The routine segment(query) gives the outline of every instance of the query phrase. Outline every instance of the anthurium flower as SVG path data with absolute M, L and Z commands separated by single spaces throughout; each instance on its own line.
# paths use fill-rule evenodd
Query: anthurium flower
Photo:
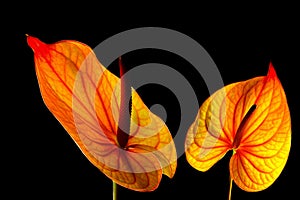
M 187 134 L 185 143 L 187 160 L 191 166 L 200 171 L 206 172 L 229 151 L 233 151 L 229 166 L 232 185 L 232 179 L 240 189 L 251 192 L 264 190 L 270 186 L 278 177 L 282 171 L 287 161 L 291 144 L 291 125 L 289 108 L 284 90 L 276 74 L 274 67 L 270 62 L 269 70 L 266 76 L 256 77 L 248 80 L 230 84 L 212 94 L 201 106 L 194 122 L 190 127 Z
M 177 164 L 176 151 L 172 136 L 164 122 L 150 111 L 133 88 L 125 87 L 126 83 L 106 69 L 98 60 L 92 49 L 88 46 L 77 41 L 65 40 L 50 44 L 47 44 L 32 36 L 27 36 L 27 41 L 34 53 L 35 68 L 40 91 L 45 104 L 49 110 L 65 129 L 89 161 L 114 182 L 124 187 L 137 191 L 153 191 L 158 187 L 163 174 L 173 178 Z M 131 104 L 130 113 L 126 115 L 126 96 L 130 96 Z M 125 126 L 119 124 L 128 124 L 127 131 Z

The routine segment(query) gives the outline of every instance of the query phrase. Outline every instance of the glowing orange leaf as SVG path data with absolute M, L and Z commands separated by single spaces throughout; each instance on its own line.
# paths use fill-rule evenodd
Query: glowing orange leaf
M 196 119 L 189 129 L 186 138 L 186 157 L 191 166 L 200 171 L 207 171 L 230 150 L 234 150 L 230 162 L 230 175 L 233 181 L 242 189 L 246 191 L 260 191 L 265 189 L 271 185 L 278 177 L 282 171 L 287 161 L 291 144 L 291 123 L 289 110 L 284 90 L 277 76 L 273 66 L 270 64 L 267 76 L 253 78 L 248 80 L 231 84 L 217 91 L 206 100 L 200 108 Z
M 124 107 L 121 102 L 123 97 L 121 89 L 123 87 L 120 79 L 106 69 L 98 60 L 90 47 L 80 42 L 68 40 L 64 41 L 60 41 L 52 44 L 45 44 L 35 37 L 27 36 L 27 42 L 34 52 L 34 57 L 36 73 L 42 97 L 46 105 L 50 111 L 63 126 L 90 162 L 116 183 L 130 189 L 138 191 L 151 191 L 157 189 L 163 174 L 172 178 L 175 172 L 177 164 L 176 159 L 177 159 L 175 147 L 172 137 L 167 127 L 159 117 L 150 112 L 137 93 L 131 88 L 132 105 L 130 119 L 130 134 L 125 137 L 117 137 L 117 133 L 121 132 L 119 125 Z

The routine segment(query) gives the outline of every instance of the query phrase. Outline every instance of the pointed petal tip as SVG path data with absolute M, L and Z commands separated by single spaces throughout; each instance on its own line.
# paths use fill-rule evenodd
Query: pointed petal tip
M 27 42 L 30 48 L 31 46 L 32 50 L 36 45 L 37 42 L 38 44 L 39 39 L 38 39 L 34 37 L 29 35 L 30 34 L 25 34 L 27 41 Z
M 27 42 L 30 48 L 33 48 L 31 49 L 35 52 L 43 52 L 45 50 L 46 44 L 41 41 L 37 38 L 29 35 L 27 34 L 25 34 L 27 38 Z
M 268 75 L 266 75 L 270 78 L 273 78 L 277 76 L 276 73 L 276 72 L 272 63 L 271 61 L 269 65 Z

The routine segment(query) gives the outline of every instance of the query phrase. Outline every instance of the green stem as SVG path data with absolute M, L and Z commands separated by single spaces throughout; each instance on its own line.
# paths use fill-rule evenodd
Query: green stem
M 228 200 L 232 200 L 231 199 L 232 188 L 233 180 L 231 176 L 229 172 L 230 185 L 229 186 Z M 236 153 L 236 149 L 234 148 L 232 151 L 232 156 Z
M 113 200 L 117 200 L 117 185 L 113 180 Z
M 230 184 L 229 189 L 228 200 L 231 200 L 232 186 L 233 180 L 230 176 Z

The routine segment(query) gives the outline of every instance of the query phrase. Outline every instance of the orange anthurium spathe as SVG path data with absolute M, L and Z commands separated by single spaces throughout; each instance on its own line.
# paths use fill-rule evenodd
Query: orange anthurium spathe
M 90 162 L 114 182 L 127 188 L 137 191 L 153 191 L 158 187 L 163 174 L 173 178 L 177 164 L 177 158 L 175 146 L 172 137 L 167 127 L 159 117 L 150 112 L 137 93 L 130 87 L 129 98 L 131 95 L 131 112 L 129 118 L 124 117 L 124 105 L 128 105 L 124 99 L 124 82 L 110 72 L 97 60 L 96 56 L 90 47 L 80 42 L 69 40 L 60 41 L 52 44 L 46 44 L 34 37 L 27 35 L 27 41 L 34 53 L 35 68 L 41 94 L 45 104 L 50 111 L 66 130 Z M 120 126 L 127 118 L 129 126 L 127 130 L 129 134 Z
M 278 177 L 282 171 L 287 161 L 291 144 L 291 125 L 290 114 L 284 90 L 277 76 L 273 66 L 270 63 L 268 75 L 254 78 L 244 81 L 230 84 L 217 91 L 203 103 L 194 122 L 189 129 L 186 138 L 186 157 L 189 164 L 199 171 L 207 171 L 230 150 L 234 150 L 230 162 L 230 174 L 231 178 L 241 189 L 251 192 L 264 190 L 270 186 Z

